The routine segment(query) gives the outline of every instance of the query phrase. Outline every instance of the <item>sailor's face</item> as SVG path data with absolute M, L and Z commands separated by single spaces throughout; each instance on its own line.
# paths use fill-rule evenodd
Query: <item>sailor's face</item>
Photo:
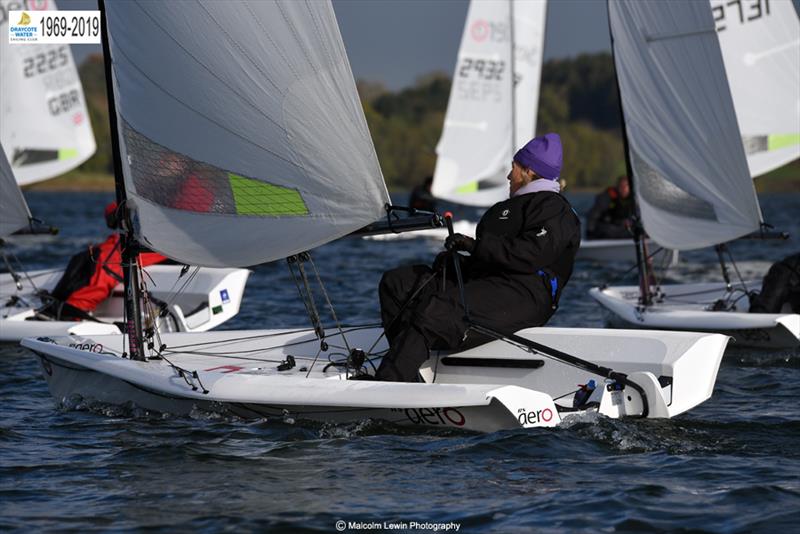
M 627 198 L 630 194 L 630 186 L 628 181 L 629 180 L 625 179 L 620 181 L 618 185 L 618 189 L 619 193 L 622 198 Z
M 512 161 L 512 167 L 510 172 L 507 177 L 510 183 L 509 187 L 511 196 L 518 190 L 532 180 L 532 172 L 524 168 L 515 161 Z

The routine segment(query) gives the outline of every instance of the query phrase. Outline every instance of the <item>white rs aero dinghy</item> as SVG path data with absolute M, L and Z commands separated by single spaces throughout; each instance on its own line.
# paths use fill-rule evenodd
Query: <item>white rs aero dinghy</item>
M 435 197 L 459 204 L 486 208 L 508 198 L 509 188 L 506 176 L 514 153 L 534 136 L 537 117 L 546 16 L 546 1 L 508 0 L 471 0 L 464 25 L 441 137 L 436 147 L 437 159 L 431 192 Z M 446 228 L 428 228 L 406 232 L 364 236 L 365 239 L 387 241 L 423 238 L 445 241 L 447 234 Z M 454 223 L 454 232 L 475 237 L 477 222 L 462 220 Z
M 261 417 L 273 415 L 325 421 L 349 421 L 372 417 L 403 423 L 482 430 L 556 425 L 571 406 L 612 416 L 675 417 L 710 397 L 727 337 L 715 334 L 632 332 L 580 329 L 531 329 L 459 353 L 435 354 L 421 371 L 426 382 L 413 384 L 347 380 L 346 364 L 360 373 L 386 350 L 379 328 L 349 328 L 330 336 L 322 326 L 303 265 L 309 257 L 306 251 L 383 219 L 389 199 L 330 1 L 201 2 L 203 9 L 187 10 L 177 3 L 101 2 L 104 46 L 115 149 L 115 174 L 124 208 L 125 243 L 138 241 L 181 262 L 215 267 L 252 265 L 286 258 L 299 269 L 301 291 L 314 329 L 291 332 L 271 330 L 164 334 L 137 324 L 140 288 L 132 271 L 126 277 L 125 306 L 130 322 L 123 336 L 73 336 L 61 338 L 27 338 L 21 342 L 40 358 L 52 395 L 59 400 L 75 396 L 116 404 L 134 403 L 147 409 L 183 414 L 196 407 L 227 409 L 244 416 Z M 165 158 L 182 160 L 187 174 L 176 179 L 204 189 L 200 201 L 212 194 L 214 203 L 176 204 L 152 179 L 152 164 Z M 123 248 L 123 263 L 129 265 L 136 248 Z
M 349 329 L 325 339 L 328 350 L 322 350 L 314 331 L 235 331 L 162 335 L 161 357 L 140 362 L 121 357 L 123 336 L 104 336 L 26 339 L 21 343 L 38 355 L 51 393 L 58 401 L 80 399 L 112 404 L 131 404 L 158 412 L 180 415 L 198 409 L 231 413 L 247 418 L 280 417 L 319 422 L 349 422 L 372 418 L 404 425 L 441 426 L 488 432 L 504 429 L 557 426 L 569 414 L 595 412 L 610 417 L 670 418 L 687 411 L 711 396 L 727 337 L 718 334 L 662 333 L 592 329 L 542 328 L 524 330 L 517 335 L 585 359 L 591 363 L 623 373 L 625 384 L 583 368 L 531 353 L 527 348 L 497 340 L 461 353 L 435 353 L 420 370 L 425 383 L 402 383 L 347 380 L 348 370 L 344 368 L 348 347 L 372 347 L 380 336 L 380 328 Z M 593 380 L 600 385 L 573 408 L 577 387 Z M 385 344 L 376 346 L 373 354 L 385 352 Z
M 182 276 L 184 267 L 179 265 L 155 265 L 145 269 L 151 283 L 151 296 L 167 305 L 166 312 L 160 319 L 161 326 L 168 331 L 204 331 L 218 326 L 238 313 L 249 272 L 245 269 L 191 268 Z M 122 286 L 93 313 L 96 321 L 66 321 L 36 320 L 36 309 L 44 304 L 38 295 L 41 290 L 52 290 L 61 278 L 64 270 L 37 270 L 0 273 L 0 343 L 18 343 L 22 338 L 30 336 L 54 336 L 72 334 L 120 334 L 120 329 L 114 323 L 123 320 Z M 0 143 L 0 240 L 31 224 L 31 213 L 19 189 Z M 11 265 L 2 250 L 0 251 L 6 266 Z
M 796 148 L 776 141 L 798 138 L 800 75 L 800 44 L 797 40 L 799 25 L 791 3 L 781 3 L 780 8 L 745 22 L 735 15 L 721 18 L 718 37 L 709 5 L 703 2 L 675 3 L 610 2 L 609 7 L 616 72 L 620 90 L 629 172 L 644 231 L 659 243 L 673 249 L 688 250 L 717 245 L 725 283 L 652 286 L 646 262 L 640 262 L 639 287 L 607 287 L 591 289 L 591 295 L 602 305 L 611 326 L 723 332 L 734 337 L 739 345 L 769 348 L 792 348 L 800 346 L 800 317 L 796 314 L 748 314 L 747 295 L 762 284 L 730 281 L 722 254 L 724 243 L 761 230 L 763 221 L 751 175 L 768 170 L 797 156 Z M 745 139 L 751 159 L 747 159 L 738 126 L 747 137 L 760 132 L 767 135 L 758 151 Z M 757 98 L 751 96 L 751 80 L 759 80 Z M 769 51 L 757 58 L 749 52 L 769 46 Z M 715 15 L 727 8 L 713 1 Z M 687 75 L 703 71 L 703 76 Z
M 437 158 L 431 193 L 438 198 L 459 204 L 486 208 L 507 199 L 509 193 L 507 175 L 514 153 L 535 135 L 546 24 L 546 1 L 512 0 L 471 0 L 461 40 L 441 138 L 436 148 Z M 633 263 L 636 259 L 636 249 L 631 239 L 583 239 L 575 259 L 587 261 Z M 424 238 L 444 241 L 448 234 L 446 228 L 428 228 L 413 231 L 364 236 L 364 239 L 388 241 Z M 459 220 L 453 224 L 455 232 L 474 237 L 477 223 Z M 659 249 L 654 258 L 657 263 L 672 264 L 677 260 L 677 252 Z
M 215 328 L 236 315 L 239 311 L 245 288 L 250 271 L 245 269 L 191 268 L 182 275 L 183 265 L 153 265 L 143 269 L 148 279 L 149 292 L 156 302 L 166 304 L 166 311 L 159 319 L 160 327 L 165 331 L 203 332 Z M 40 290 L 52 290 L 60 279 L 63 271 L 59 270 L 37 270 L 24 273 L 16 278 L 7 273 L 0 274 L 0 343 L 18 343 L 23 337 L 44 336 L 111 334 L 119 334 L 120 330 L 116 323 L 123 322 L 124 301 L 121 284 L 92 314 L 97 320 L 71 321 L 37 320 L 36 309 L 44 304 L 37 295 Z
M 749 303 L 746 291 L 737 286 L 732 288 L 723 283 L 698 283 L 694 284 L 661 285 L 653 298 L 653 305 L 646 307 L 640 305 L 640 289 L 636 286 L 624 286 L 609 288 L 592 288 L 589 293 L 607 310 L 606 318 L 609 325 L 620 328 L 635 328 L 677 330 L 691 329 L 700 332 L 717 332 L 733 337 L 736 346 L 775 349 L 800 347 L 800 315 L 792 312 L 778 314 L 748 313 Z M 747 290 L 759 290 L 761 282 L 752 281 L 745 284 Z

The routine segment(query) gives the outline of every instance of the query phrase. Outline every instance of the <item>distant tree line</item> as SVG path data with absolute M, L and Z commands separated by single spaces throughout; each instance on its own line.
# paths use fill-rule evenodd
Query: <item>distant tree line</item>
M 607 52 L 574 58 L 548 61 L 543 67 L 538 116 L 537 134 L 555 131 L 561 135 L 564 146 L 564 167 L 562 175 L 572 188 L 594 188 L 612 183 L 613 177 L 625 170 L 617 92 L 611 56 Z M 441 134 L 451 83 L 449 75 L 442 73 L 432 73 L 417 80 L 413 86 L 394 93 L 375 83 L 359 81 L 358 87 L 366 116 L 385 178 L 390 188 L 410 189 L 433 171 L 436 159 L 435 148 Z M 103 61 L 101 55 L 88 56 L 79 69 L 98 146 L 97 153 L 80 167 L 82 171 L 111 173 L 113 169 Z

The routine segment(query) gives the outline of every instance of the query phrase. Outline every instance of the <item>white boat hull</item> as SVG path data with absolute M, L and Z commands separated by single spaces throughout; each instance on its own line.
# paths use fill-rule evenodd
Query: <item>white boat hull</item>
M 641 414 L 644 401 L 631 386 L 623 392 L 607 391 L 600 376 L 526 351 L 499 340 L 464 352 L 433 354 L 420 371 L 427 383 L 409 384 L 367 381 L 348 381 L 342 370 L 327 365 L 329 360 L 347 351 L 340 335 L 327 337 L 328 351 L 320 351 L 320 343 L 309 330 L 286 333 L 274 331 L 236 331 L 162 335 L 167 348 L 164 360 L 137 362 L 121 358 L 122 336 L 108 336 L 26 339 L 21 343 L 38 354 L 51 392 L 58 402 L 77 397 L 113 404 L 133 403 L 148 410 L 186 415 L 194 409 L 223 409 L 245 417 L 283 416 L 298 419 L 337 422 L 376 418 L 403 424 L 454 427 L 480 431 L 556 425 L 572 406 L 572 396 L 578 385 L 593 379 L 600 385 L 592 398 L 600 403 L 599 412 L 612 417 Z M 521 331 L 520 335 L 622 372 L 646 390 L 649 417 L 673 417 L 710 398 L 726 340 L 725 336 L 682 333 L 621 332 L 596 329 L 538 328 Z M 347 332 L 348 346 L 367 349 L 380 337 L 381 330 L 372 328 Z M 298 364 L 292 369 L 278 372 L 277 365 L 291 354 Z M 381 354 L 387 348 L 379 343 L 371 354 Z
M 636 250 L 632 239 L 583 239 L 575 259 L 586 261 L 632 263 L 636 263 Z M 447 238 L 448 232 L 446 228 L 431 228 L 406 232 L 364 236 L 363 239 L 383 241 L 394 241 L 421 238 L 435 240 L 443 242 Z M 678 252 L 674 250 L 661 249 L 653 255 L 653 261 L 658 265 L 668 266 L 677 264 Z M 475 236 L 477 224 L 469 221 L 456 221 L 454 225 L 454 232 L 470 236 Z M 651 253 L 660 248 L 655 243 L 649 243 Z
M 249 273 L 247 269 L 220 269 L 202 268 L 191 278 L 192 269 L 180 278 L 181 265 L 154 265 L 145 268 L 149 291 L 155 298 L 167 303 L 171 319 L 170 326 L 177 331 L 200 332 L 215 328 L 238 313 Z M 43 304 L 35 294 L 42 289 L 52 290 L 60 279 L 63 271 L 57 270 L 41 270 L 22 273 L 20 278 L 21 290 L 9 274 L 0 274 L 0 343 L 18 343 L 23 337 L 117 334 L 121 333 L 114 322 L 122 321 L 124 303 L 121 285 L 117 288 L 111 298 L 102 303 L 93 314 L 101 322 L 85 321 L 49 321 L 31 320 L 35 314 L 35 309 Z M 172 296 L 179 288 L 183 288 L 177 296 Z
M 590 295 L 597 300 L 606 312 L 606 322 L 610 327 L 675 330 L 722 333 L 733 338 L 735 346 L 775 349 L 800 347 L 800 315 L 791 313 L 771 314 L 748 313 L 749 302 L 744 293 L 739 293 L 740 298 L 734 311 L 711 311 L 711 305 L 730 294 L 723 283 L 661 285 L 661 293 L 652 306 L 643 308 L 638 304 L 639 292 L 638 286 L 626 286 L 590 289 Z M 751 290 L 760 288 L 761 282 L 747 282 L 746 287 Z

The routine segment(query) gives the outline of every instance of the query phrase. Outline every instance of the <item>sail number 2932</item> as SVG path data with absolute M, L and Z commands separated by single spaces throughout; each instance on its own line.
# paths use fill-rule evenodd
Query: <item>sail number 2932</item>
M 475 78 L 488 81 L 494 80 L 501 81 L 505 70 L 505 62 L 497 60 L 489 60 L 468 58 L 464 58 L 458 69 L 458 76 L 462 78 Z

